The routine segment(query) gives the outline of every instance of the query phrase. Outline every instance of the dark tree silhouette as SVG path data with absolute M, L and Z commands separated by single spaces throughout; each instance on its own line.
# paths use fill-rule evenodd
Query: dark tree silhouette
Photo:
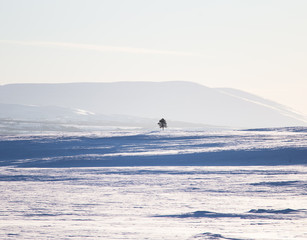
M 163 129 L 164 131 L 164 128 L 167 128 L 167 124 L 165 119 L 163 117 L 158 123 L 159 127 Z

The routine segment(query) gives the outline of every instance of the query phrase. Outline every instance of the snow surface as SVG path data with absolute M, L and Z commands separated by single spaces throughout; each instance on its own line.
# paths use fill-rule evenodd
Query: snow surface
M 117 166 L 184 166 L 189 165 L 193 166 L 236 165 L 282 165 L 307 164 L 307 133 L 306 128 L 298 128 L 299 132 L 292 129 L 282 128 L 280 129 L 261 129 L 241 131 L 211 131 L 174 129 L 163 131 L 152 131 L 131 129 L 111 130 L 87 133 L 68 133 L 61 135 L 56 134 L 42 135 L 3 135 L 0 140 L 0 166 L 39 167 L 72 167 Z
M 1 204 L 0 219 L 0 239 L 163 239 L 258 239 L 274 240 L 287 239 L 306 239 L 307 212 L 306 208 L 307 170 L 306 166 L 253 166 L 186 167 L 175 166 L 171 167 L 141 167 L 77 168 L 22 168 L 0 167 Z M 264 182 L 277 183 L 265 185 Z M 291 185 L 286 183 L 293 180 Z
M 258 240 L 307 239 L 306 225 L 307 221 L 307 164 L 307 128 L 257 129 L 243 131 L 189 130 L 175 129 L 159 131 L 126 128 L 122 129 L 107 128 L 103 131 L 95 131 L 87 133 L 69 133 L 6 135 L 0 135 L 0 239 L 171 239 L 224 239 L 241 240 L 254 239 Z

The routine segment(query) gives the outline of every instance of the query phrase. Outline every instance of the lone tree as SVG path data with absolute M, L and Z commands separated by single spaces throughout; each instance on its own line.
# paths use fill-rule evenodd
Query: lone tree
M 163 129 L 164 131 L 164 128 L 167 128 L 167 124 L 165 119 L 163 117 L 158 123 L 159 127 Z

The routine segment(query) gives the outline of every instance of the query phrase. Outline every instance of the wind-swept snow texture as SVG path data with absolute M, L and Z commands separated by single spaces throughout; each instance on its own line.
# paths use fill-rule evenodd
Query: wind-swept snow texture
M 68 168 L 22 168 L 0 167 L 0 201 L 1 205 L 0 218 L 0 239 L 55 239 L 59 240 L 74 239 L 106 239 L 111 240 L 115 239 L 186 240 L 198 239 L 221 240 L 279 240 L 283 239 L 300 240 L 307 239 L 306 223 L 307 217 L 306 203 L 307 171 L 306 166 L 249 166 L 241 167 L 237 166 L 227 167 L 223 166 L 205 167 L 201 166 L 193 167 L 164 167 Z M 266 182 L 279 183 L 292 181 L 292 184 L 262 184 Z
M 307 128 L 283 128 L 281 129 L 259 129 L 240 131 L 210 131 L 171 129 L 163 131 L 131 130 L 109 130 L 87 133 L 43 134 L 33 135 L 0 135 L 0 239 L 55 239 L 59 240 L 74 239 L 115 239 L 190 240 L 194 239 L 237 240 L 254 240 L 307 239 L 306 223 L 307 217 L 306 201 L 307 179 Z
M 282 165 L 307 164 L 307 130 L 302 128 L 298 131 L 293 132 L 294 128 L 282 129 L 239 131 L 191 131 L 177 130 L 155 131 L 130 130 L 122 131 L 106 131 L 94 134 L 74 135 L 29 135 L 1 136 L 0 141 L 0 166 L 35 167 L 86 167 L 109 166 L 221 166 L 272 165 Z

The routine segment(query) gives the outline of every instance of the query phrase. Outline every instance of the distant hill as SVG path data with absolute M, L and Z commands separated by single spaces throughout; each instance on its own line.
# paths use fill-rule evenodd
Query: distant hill
M 34 105 L 40 107 L 49 107 L 51 116 L 55 114 L 50 106 L 57 107 L 57 111 L 61 109 L 82 109 L 79 113 L 74 110 L 70 114 L 82 115 L 82 111 L 88 119 L 98 115 L 103 115 L 108 116 L 113 115 L 132 116 L 140 118 L 155 119 L 157 120 L 163 117 L 170 120 L 203 124 L 244 128 L 267 127 L 277 127 L 307 125 L 306 120 L 304 117 L 279 104 L 248 93 L 234 89 L 210 88 L 197 84 L 189 82 L 117 82 L 115 83 L 78 83 L 56 84 L 12 84 L 0 86 L 0 103 L 7 104 L 11 104 Z
M 94 113 L 79 109 L 75 109 L 53 106 L 39 106 L 15 104 L 6 104 L 0 103 L 0 134 L 10 134 L 42 132 L 77 132 L 106 130 L 106 127 L 119 128 L 123 127 L 144 128 L 158 128 L 157 119 L 143 118 L 124 115 L 112 115 L 94 114 Z M 216 126 L 210 126 L 203 124 L 198 124 L 176 121 L 168 121 L 172 128 L 193 127 L 211 128 L 216 128 Z
M 0 118 L 5 119 L 25 120 L 40 121 L 61 121 L 77 119 L 80 120 L 87 120 L 91 118 L 94 114 L 80 109 L 73 109 L 55 106 L 40 106 L 34 105 L 12 104 L 6 104 L 0 103 L 0 114 L 1 112 Z

